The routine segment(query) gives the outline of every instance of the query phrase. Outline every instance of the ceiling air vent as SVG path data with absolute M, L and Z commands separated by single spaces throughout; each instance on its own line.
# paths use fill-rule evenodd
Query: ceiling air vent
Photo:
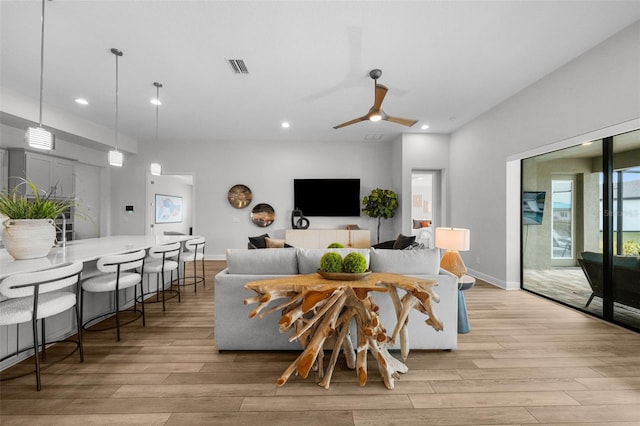
M 383 138 L 384 134 L 380 133 L 370 133 L 365 135 L 364 140 L 380 140 Z
M 249 74 L 249 72 L 245 64 L 244 60 L 240 59 L 229 59 L 227 60 L 231 67 L 234 73 L 239 74 Z

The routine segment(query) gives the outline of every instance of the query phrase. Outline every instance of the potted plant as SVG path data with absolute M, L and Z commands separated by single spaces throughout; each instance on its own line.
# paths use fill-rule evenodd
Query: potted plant
M 17 260 L 43 257 L 47 255 L 55 243 L 56 237 L 56 232 L 54 220 L 69 208 L 75 205 L 75 199 L 59 199 L 51 197 L 55 190 L 47 194 L 39 190 L 34 183 L 29 180 L 24 180 L 11 191 L 0 193 L 0 215 L 7 217 L 2 222 L 2 240 L 9 254 Z M 24 196 L 18 189 L 20 185 L 28 186 L 34 195 L 29 197 Z
M 392 190 L 376 188 L 371 191 L 370 195 L 364 197 L 362 201 L 363 207 L 361 211 L 370 217 L 378 219 L 377 228 L 377 242 L 380 243 L 380 227 L 382 218 L 386 219 L 394 217 L 396 210 L 399 206 L 396 193 Z

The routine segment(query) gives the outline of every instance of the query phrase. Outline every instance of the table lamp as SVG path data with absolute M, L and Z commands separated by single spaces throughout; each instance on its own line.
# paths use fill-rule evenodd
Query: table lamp
M 460 279 L 466 272 L 466 267 L 458 251 L 467 251 L 470 247 L 470 232 L 468 229 L 448 227 L 437 227 L 435 237 L 435 244 L 437 248 L 446 249 L 445 253 L 441 260 L 440 267 L 452 273 Z

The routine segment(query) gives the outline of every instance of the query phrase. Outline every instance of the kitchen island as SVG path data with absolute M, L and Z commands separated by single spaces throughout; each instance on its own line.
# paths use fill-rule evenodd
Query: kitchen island
M 66 243 L 66 247 L 56 247 L 52 249 L 48 256 L 36 259 L 16 260 L 11 257 L 5 249 L 0 249 L 0 280 L 10 275 L 46 269 L 69 262 L 83 262 L 84 266 L 82 275 L 83 279 L 96 273 L 96 260 L 103 256 L 150 248 L 157 245 L 186 241 L 195 237 L 187 235 L 154 236 L 148 235 L 122 235 L 70 241 Z M 63 339 L 76 333 L 75 324 L 71 310 L 47 319 L 47 341 Z M 113 296 L 109 293 L 94 293 L 85 298 L 83 309 L 85 318 L 91 318 L 109 311 L 113 302 Z M 0 326 L 0 359 L 15 351 L 17 326 Z M 21 348 L 30 345 L 32 340 L 29 322 L 20 325 L 19 330 L 20 336 L 19 340 Z M 133 303 L 133 288 L 121 291 L 121 307 L 125 308 Z M 27 352 L 19 356 L 9 358 L 0 364 L 0 371 L 31 355 Z M 0 296 L 0 302 L 6 298 Z

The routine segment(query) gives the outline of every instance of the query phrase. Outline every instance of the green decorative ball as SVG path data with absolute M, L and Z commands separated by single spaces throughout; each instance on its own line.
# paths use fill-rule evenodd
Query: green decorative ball
M 329 247 L 326 248 L 344 248 L 344 245 L 342 243 L 336 242 L 334 242 L 327 246 Z
M 366 271 L 367 266 L 365 257 L 361 253 L 355 252 L 351 252 L 344 257 L 343 264 L 343 271 L 349 273 L 362 273 Z
M 320 270 L 324 272 L 342 272 L 343 262 L 342 256 L 339 253 L 331 252 L 327 252 L 321 257 L 320 262 Z

